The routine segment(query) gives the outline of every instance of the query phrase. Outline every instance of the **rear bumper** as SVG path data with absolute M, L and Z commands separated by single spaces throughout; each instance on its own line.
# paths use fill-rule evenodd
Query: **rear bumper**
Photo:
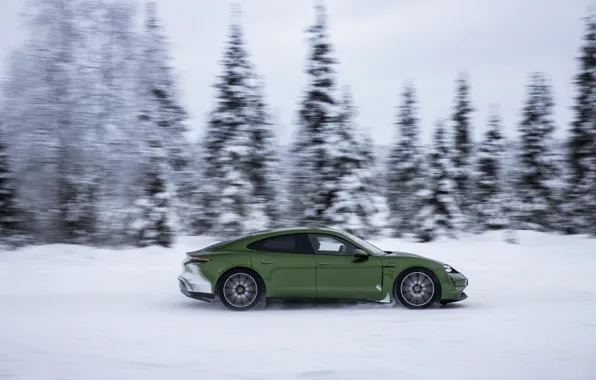
M 181 293 L 190 298 L 203 301 L 210 302 L 214 302 L 216 296 L 212 293 L 208 293 L 199 291 L 194 291 L 191 287 L 187 280 L 183 277 L 179 275 L 178 280 L 179 286 Z
M 195 263 L 191 263 L 185 262 L 183 266 L 183 271 L 179 275 L 177 279 L 183 283 L 185 290 L 202 293 L 209 293 L 213 294 L 215 291 L 213 284 L 204 276 L 199 265 Z

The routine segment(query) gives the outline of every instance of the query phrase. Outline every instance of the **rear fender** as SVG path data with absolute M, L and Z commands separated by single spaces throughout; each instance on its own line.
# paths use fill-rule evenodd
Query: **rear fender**
M 244 267 L 251 268 L 250 256 L 246 254 L 228 253 L 219 253 L 215 255 L 204 255 L 210 259 L 210 261 L 202 263 L 188 263 L 185 265 L 195 265 L 203 277 L 210 282 L 212 294 L 217 292 L 217 282 L 223 273 L 231 269 L 238 267 Z

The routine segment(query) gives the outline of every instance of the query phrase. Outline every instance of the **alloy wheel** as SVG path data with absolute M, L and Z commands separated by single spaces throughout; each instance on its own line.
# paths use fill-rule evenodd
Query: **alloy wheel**
M 420 307 L 426 305 L 434 299 L 435 291 L 435 285 L 431 278 L 426 274 L 422 272 L 413 272 L 405 276 L 400 285 L 400 292 L 405 302 L 414 307 Z
M 228 277 L 223 286 L 223 295 L 226 301 L 231 305 L 238 308 L 244 308 L 249 306 L 257 299 L 258 291 L 258 285 L 255 279 L 247 273 L 235 273 Z

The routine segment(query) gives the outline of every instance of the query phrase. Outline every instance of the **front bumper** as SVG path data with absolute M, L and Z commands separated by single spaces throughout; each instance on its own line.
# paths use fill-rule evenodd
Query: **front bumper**
M 468 286 L 468 279 L 462 274 L 458 272 L 454 273 L 445 273 L 447 282 L 442 280 L 443 290 L 440 302 L 442 304 L 456 302 L 464 300 L 468 297 L 464 291 Z
M 462 292 L 460 296 L 458 298 L 454 299 L 443 299 L 439 302 L 442 304 L 446 304 L 450 303 L 457 302 L 467 299 L 468 297 L 465 292 Z

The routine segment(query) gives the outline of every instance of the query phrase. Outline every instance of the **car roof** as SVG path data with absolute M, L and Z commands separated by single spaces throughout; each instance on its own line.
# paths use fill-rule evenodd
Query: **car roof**
M 336 229 L 319 227 L 313 227 L 297 226 L 299 227 L 294 227 L 276 228 L 257 231 L 247 234 L 246 237 L 250 236 L 253 237 L 267 235 L 274 235 L 284 233 L 288 233 L 299 232 L 304 233 L 313 232 L 311 233 L 323 232 L 342 233 L 342 231 Z
M 296 227 L 272 228 L 273 229 L 260 230 L 224 240 L 194 252 L 219 251 L 235 248 L 237 244 L 243 246 L 267 237 L 276 236 L 280 234 L 303 233 L 321 233 L 342 234 L 341 230 L 329 228 L 315 227 L 298 226 Z

